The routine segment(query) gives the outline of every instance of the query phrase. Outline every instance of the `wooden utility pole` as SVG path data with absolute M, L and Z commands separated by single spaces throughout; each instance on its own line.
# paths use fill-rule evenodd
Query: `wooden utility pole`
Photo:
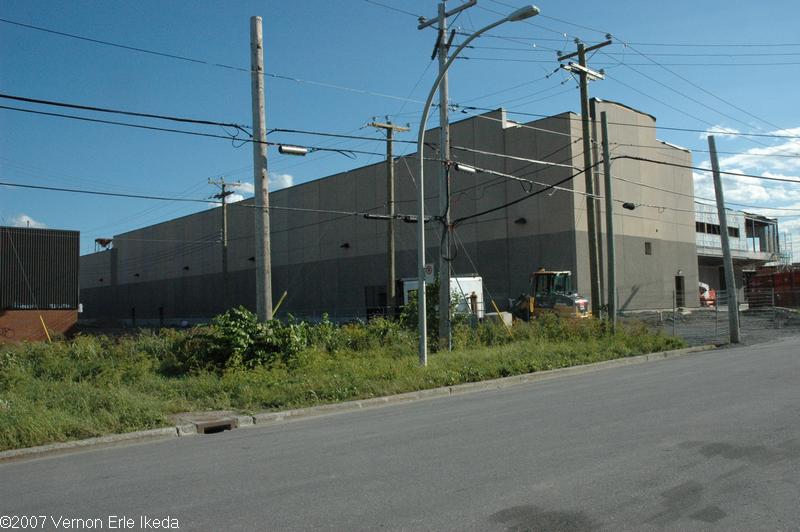
M 582 119 L 582 134 L 587 217 L 587 227 L 589 248 L 590 276 L 590 293 L 592 312 L 595 317 L 599 317 L 601 295 L 600 291 L 599 268 L 599 259 L 594 192 L 595 188 L 592 172 L 592 148 L 590 135 L 588 81 L 592 79 L 603 79 L 603 74 L 592 70 L 587 67 L 586 54 L 590 52 L 611 44 L 610 40 L 586 48 L 582 42 L 577 41 L 577 52 L 560 56 L 557 60 L 561 61 L 578 56 L 578 64 L 570 63 L 561 67 L 579 75 Z
M 240 184 L 239 182 L 230 184 L 225 182 L 224 177 L 217 180 L 211 179 L 208 180 L 209 184 L 219 186 L 220 192 L 212 196 L 212 198 L 221 200 L 222 222 L 222 232 L 221 236 L 222 252 L 223 295 L 223 304 L 225 312 L 231 308 L 230 294 L 230 286 L 228 270 L 228 234 L 227 211 L 227 197 L 234 193 L 226 188 L 229 186 L 236 186 Z
M 394 191 L 395 192 L 394 180 L 393 135 L 394 131 L 407 132 L 410 128 L 395 125 L 387 118 L 387 123 L 369 122 L 369 126 L 385 130 L 387 135 L 386 150 L 387 194 L 387 213 L 388 217 L 387 238 L 387 290 L 386 294 L 387 316 L 395 318 L 396 298 L 396 253 L 394 223 L 395 209 Z
M 728 228 L 724 197 L 724 193 L 720 175 L 714 136 L 709 134 L 708 140 L 715 192 L 716 201 L 719 221 L 724 270 L 726 279 L 726 290 L 728 294 L 728 306 L 730 343 L 740 343 L 740 332 L 738 299 L 735 276 L 730 249 Z
M 270 236 L 267 156 L 264 81 L 263 38 L 261 17 L 253 16 L 250 20 L 251 46 L 251 84 L 253 127 L 253 151 L 254 171 L 255 233 L 256 293 L 256 301 L 257 315 L 260 321 L 267 321 L 273 318 L 272 301 Z
M 421 18 L 418 27 L 419 31 L 438 22 L 438 37 L 431 59 L 438 55 L 439 71 L 441 78 L 439 89 L 439 104 L 440 132 L 439 153 L 441 161 L 439 167 L 439 211 L 441 216 L 443 236 L 440 247 L 439 262 L 439 349 L 447 350 L 451 349 L 450 304 L 450 263 L 449 258 L 450 240 L 449 185 L 450 136 L 449 129 L 449 90 L 446 64 L 450 47 L 455 36 L 455 29 L 447 36 L 447 18 L 477 4 L 477 0 L 471 0 L 447 12 L 445 0 L 438 4 L 438 17 L 428 20 Z
M 607 259 L 607 299 L 608 316 L 611 326 L 612 332 L 616 330 L 617 316 L 616 288 L 615 239 L 613 221 L 613 192 L 608 130 L 607 114 L 604 110 L 601 114 L 601 124 L 603 163 L 606 221 Z

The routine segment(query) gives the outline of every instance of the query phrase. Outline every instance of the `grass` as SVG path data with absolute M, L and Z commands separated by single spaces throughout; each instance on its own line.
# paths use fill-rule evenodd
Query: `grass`
M 234 343 L 230 343 L 230 322 L 184 331 L 143 332 L 127 337 L 84 336 L 47 343 L 25 343 L 0 347 L 0 450 L 11 449 L 103 435 L 167 426 L 170 413 L 206 410 L 233 410 L 246 413 L 292 408 L 386 395 L 558 368 L 683 347 L 682 341 L 630 325 L 611 335 L 596 321 L 569 322 L 553 318 L 515 324 L 512 338 L 498 325 L 482 325 L 477 328 L 459 325 L 454 332 L 454 352 L 431 354 L 427 368 L 418 367 L 415 336 L 395 323 L 381 320 L 375 324 L 359 324 L 337 327 L 329 323 L 314 327 L 299 323 L 265 340 L 263 335 L 275 333 L 275 329 L 238 330 Z M 291 347 L 281 348 L 281 342 L 292 342 Z

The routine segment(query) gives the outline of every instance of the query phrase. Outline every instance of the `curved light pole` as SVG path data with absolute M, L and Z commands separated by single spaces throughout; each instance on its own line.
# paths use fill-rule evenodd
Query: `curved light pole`
M 480 29 L 464 40 L 448 59 L 432 86 L 424 107 L 418 133 L 417 153 L 419 162 L 419 182 L 418 189 L 419 193 L 418 228 L 418 288 L 417 292 L 419 341 L 419 360 L 421 365 L 427 366 L 427 319 L 425 269 L 425 230 L 424 197 L 424 160 L 423 153 L 425 129 L 432 101 L 443 77 L 457 56 L 470 42 L 483 33 L 504 23 L 522 20 L 539 14 L 539 9 L 533 5 L 528 5 L 517 10 L 505 17 Z

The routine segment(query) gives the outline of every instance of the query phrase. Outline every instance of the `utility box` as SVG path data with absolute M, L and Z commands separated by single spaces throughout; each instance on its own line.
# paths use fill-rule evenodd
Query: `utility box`
M 475 275 L 451 276 L 450 283 L 450 290 L 452 299 L 457 302 L 456 307 L 456 312 L 463 314 L 475 314 L 480 320 L 485 316 L 485 305 L 484 301 L 482 277 Z M 418 288 L 418 278 L 407 278 L 401 280 L 402 286 L 402 290 L 403 304 L 408 304 L 410 292 L 416 292 Z

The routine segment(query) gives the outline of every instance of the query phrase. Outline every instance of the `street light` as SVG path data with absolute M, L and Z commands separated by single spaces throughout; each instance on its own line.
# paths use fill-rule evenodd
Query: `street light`
M 308 148 L 300 146 L 286 145 L 278 145 L 278 149 L 281 154 L 300 156 L 305 156 L 309 152 Z
M 424 107 L 418 133 L 417 153 L 419 162 L 419 183 L 418 188 L 419 220 L 425 220 L 424 205 L 424 159 L 423 154 L 425 129 L 433 98 L 445 74 L 457 56 L 467 45 L 481 34 L 506 22 L 513 22 L 523 20 L 539 14 L 539 9 L 533 5 L 529 5 L 516 10 L 505 17 L 478 30 L 463 41 L 448 59 L 432 86 Z M 427 322 L 425 270 L 425 224 L 421 222 L 418 226 L 418 288 L 417 295 L 419 323 L 419 359 L 421 365 L 427 366 Z

